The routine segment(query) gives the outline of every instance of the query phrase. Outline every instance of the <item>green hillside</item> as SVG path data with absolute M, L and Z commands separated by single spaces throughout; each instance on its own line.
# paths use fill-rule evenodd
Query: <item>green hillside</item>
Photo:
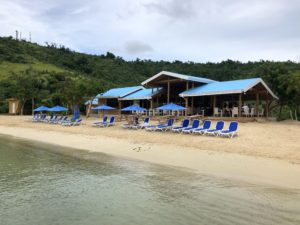
M 52 64 L 49 64 L 37 61 L 33 63 L 29 64 L 19 63 L 15 63 L 4 61 L 3 60 L 0 64 L 0 75 L 2 76 L 6 76 L 12 73 L 16 73 L 27 70 L 27 69 L 32 68 L 33 70 L 42 71 L 50 71 L 61 72 L 65 71 L 64 69 L 56 66 Z
M 71 105 L 80 103 L 99 92 L 110 88 L 131 85 L 138 85 L 144 80 L 163 70 L 180 73 L 194 75 L 222 81 L 227 80 L 260 77 L 264 79 L 265 81 L 280 98 L 280 105 L 298 109 L 300 104 L 300 64 L 289 61 L 283 62 L 265 61 L 241 63 L 242 62 L 229 60 L 218 63 L 202 63 L 173 61 L 175 62 L 161 61 L 141 60 L 127 61 L 109 52 L 104 54 L 92 55 L 75 52 L 64 46 L 58 46 L 55 44 L 47 44 L 43 46 L 37 44 L 24 41 L 17 41 L 10 37 L 0 37 L 0 112 L 6 112 L 6 106 L 5 99 L 9 97 L 16 97 L 23 98 L 25 105 L 33 101 L 37 104 L 67 104 Z M 20 90 L 27 86 L 30 92 Z

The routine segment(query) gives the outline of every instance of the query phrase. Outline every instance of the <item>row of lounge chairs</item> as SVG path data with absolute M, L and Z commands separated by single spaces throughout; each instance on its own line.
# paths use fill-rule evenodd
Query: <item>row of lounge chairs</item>
M 53 124 L 59 124 L 63 126 L 77 126 L 81 125 L 82 119 L 78 118 L 77 119 L 73 117 L 74 118 L 68 119 L 68 116 L 64 116 L 52 115 L 48 117 L 47 116 L 46 114 L 35 114 L 32 119 L 32 122 L 39 122 Z
M 137 129 L 141 129 L 145 128 L 145 130 L 150 131 L 171 131 L 175 133 L 192 134 L 210 135 L 217 136 L 229 137 L 231 138 L 235 136 L 238 136 L 238 122 L 234 121 L 230 122 L 228 129 L 224 129 L 225 124 L 224 121 L 219 121 L 217 122 L 215 127 L 211 127 L 212 123 L 210 120 L 205 120 L 202 125 L 200 127 L 201 121 L 197 119 L 193 121 L 191 125 L 190 126 L 191 121 L 188 119 L 184 119 L 181 125 L 179 126 L 174 127 L 174 119 L 168 119 L 167 123 L 163 124 L 154 125 L 150 125 L 150 120 L 147 116 L 145 119 L 143 124 L 136 124 L 130 125 L 126 124 L 121 127 L 126 128 Z
M 228 129 L 224 129 L 225 124 L 224 121 L 217 121 L 215 128 L 210 125 L 212 124 L 210 120 L 205 120 L 200 127 L 201 121 L 196 119 L 192 122 L 188 119 L 183 119 L 181 126 L 174 126 L 174 118 L 168 119 L 167 123 L 163 123 L 155 125 L 150 125 L 150 118 L 146 117 L 143 123 L 127 124 L 123 124 L 122 127 L 128 129 L 144 129 L 148 131 L 172 131 L 173 133 L 194 134 L 208 135 L 230 137 L 238 136 L 238 122 L 234 121 L 230 122 Z M 76 126 L 81 125 L 82 119 L 75 119 L 74 117 L 70 119 L 66 116 L 55 116 L 53 115 L 49 117 L 45 114 L 36 114 L 32 119 L 33 122 L 42 122 L 52 124 L 60 124 L 64 126 Z M 106 115 L 101 122 L 96 122 L 91 125 L 97 127 L 107 127 L 114 126 L 116 120 L 115 116 L 111 116 L 109 119 Z

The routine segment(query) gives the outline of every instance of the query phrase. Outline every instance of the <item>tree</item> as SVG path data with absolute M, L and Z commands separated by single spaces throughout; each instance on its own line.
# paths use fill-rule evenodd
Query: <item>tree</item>
M 96 93 L 98 93 L 101 89 L 100 84 L 94 80 L 88 79 L 84 77 L 77 74 L 65 73 L 63 73 L 64 78 L 65 79 L 55 84 L 57 93 L 61 101 L 67 103 L 69 106 L 71 108 L 88 100 L 92 96 Z

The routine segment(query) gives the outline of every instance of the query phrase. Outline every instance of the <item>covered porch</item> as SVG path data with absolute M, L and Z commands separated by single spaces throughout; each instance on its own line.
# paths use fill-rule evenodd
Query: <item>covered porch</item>
M 249 118 L 260 117 L 264 117 L 268 118 L 270 114 L 270 104 L 278 99 L 277 97 L 260 78 L 253 78 L 255 79 L 250 79 L 231 81 L 213 83 L 186 91 L 179 95 L 187 101 L 188 115 L 194 115 L 196 114 L 209 117 L 217 117 L 228 118 L 237 117 L 239 118 L 244 117 Z
M 207 84 L 211 83 L 216 81 L 204 78 L 185 75 L 164 71 L 163 71 L 150 78 L 143 82 L 142 81 L 142 85 L 148 88 L 160 88 L 164 91 L 155 99 L 152 100 L 156 103 L 149 109 L 152 110 L 159 106 L 167 104 L 172 103 L 186 107 L 189 105 L 189 99 L 185 98 L 181 98 L 179 94 L 185 91 Z

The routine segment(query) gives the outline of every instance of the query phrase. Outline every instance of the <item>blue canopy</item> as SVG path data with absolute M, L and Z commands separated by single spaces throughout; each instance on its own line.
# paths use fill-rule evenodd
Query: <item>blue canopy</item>
M 98 106 L 94 108 L 91 109 L 95 110 L 111 110 L 115 109 L 115 108 L 108 106 L 104 104 L 99 106 Z
M 134 104 L 136 105 L 132 105 L 128 107 L 122 109 L 122 111 L 146 111 L 146 109 L 142 107 L 139 107 L 141 106 Z
M 179 105 L 172 103 L 168 103 L 170 104 L 167 104 L 163 106 L 156 108 L 159 110 L 179 110 L 183 111 L 181 110 L 186 110 L 186 108 Z
M 45 106 L 41 106 L 33 110 L 35 112 L 48 111 L 49 109 L 49 108 Z
M 47 111 L 53 112 L 57 112 L 68 111 L 68 108 L 67 108 L 60 106 L 56 106 L 51 108 Z

